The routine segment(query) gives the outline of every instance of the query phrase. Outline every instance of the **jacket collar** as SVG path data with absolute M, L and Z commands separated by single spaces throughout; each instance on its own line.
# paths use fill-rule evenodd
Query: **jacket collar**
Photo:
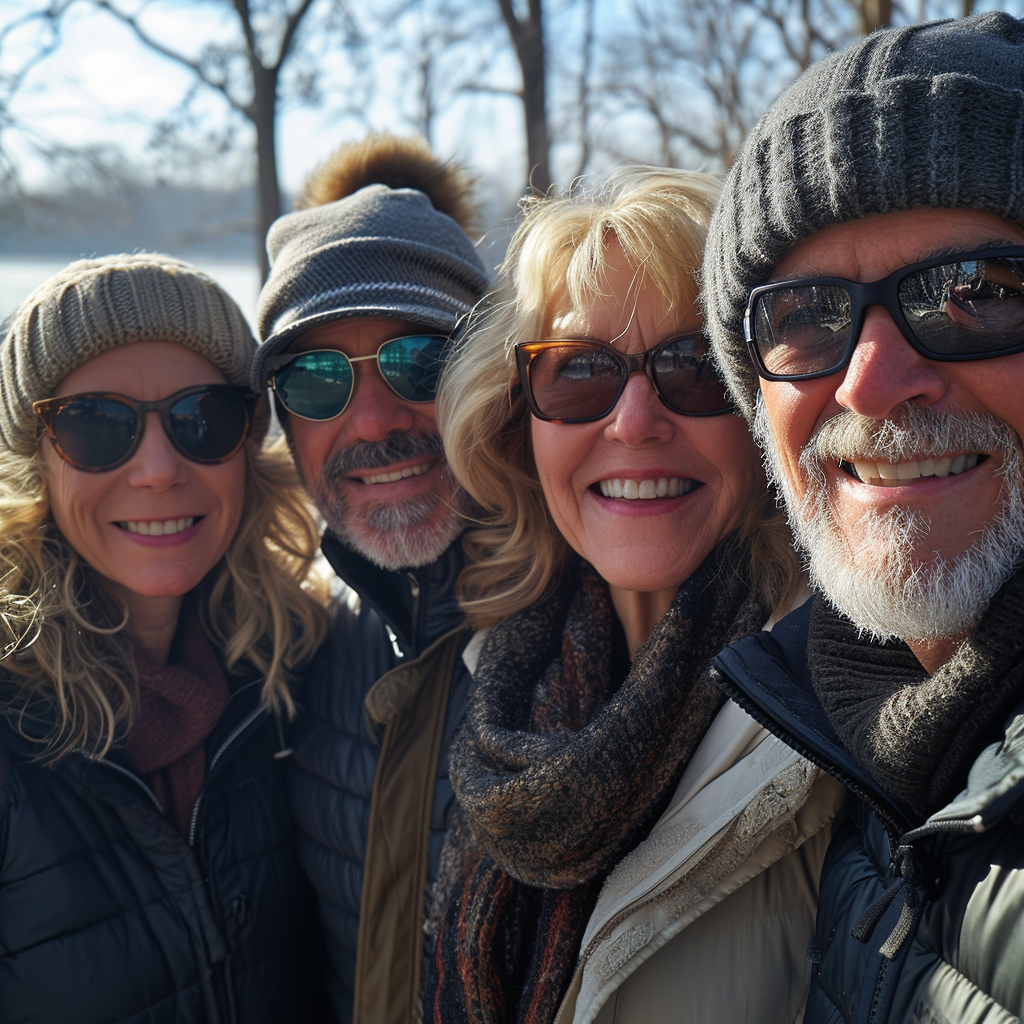
M 342 542 L 331 530 L 324 534 L 321 546 L 324 556 L 338 577 L 350 587 L 380 616 L 395 635 L 404 650 L 419 653 L 439 637 L 461 623 L 464 617 L 458 603 L 457 586 L 458 577 L 467 560 L 460 537 L 434 563 L 405 570 L 389 570 L 380 568 Z
M 869 773 L 840 742 L 812 688 L 806 653 L 806 639 L 812 601 L 808 602 L 778 623 L 772 632 L 747 637 L 723 651 L 713 662 L 721 674 L 715 681 L 755 719 L 803 755 L 833 775 L 873 809 L 893 837 L 909 841 L 939 831 L 985 831 L 1024 798 L 1024 701 L 1007 718 L 1005 734 L 978 754 L 964 791 L 920 826 L 909 832 L 909 815 L 886 796 Z

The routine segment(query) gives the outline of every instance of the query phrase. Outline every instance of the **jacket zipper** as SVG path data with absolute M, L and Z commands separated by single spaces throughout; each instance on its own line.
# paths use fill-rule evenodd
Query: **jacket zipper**
M 235 728 L 224 741 L 212 758 L 207 768 L 206 776 L 208 780 L 218 761 L 226 750 L 251 724 L 256 719 L 266 713 L 266 707 L 260 706 L 255 709 L 240 723 Z M 188 842 L 190 847 L 194 847 L 195 837 L 199 812 L 205 790 L 205 784 L 193 808 L 189 831 Z
M 146 784 L 143 779 L 131 771 L 116 763 L 97 756 L 85 750 L 77 750 L 76 753 L 80 754 L 83 758 L 90 762 L 121 774 L 129 779 L 144 792 L 157 810 L 163 815 L 163 810 L 155 794 Z

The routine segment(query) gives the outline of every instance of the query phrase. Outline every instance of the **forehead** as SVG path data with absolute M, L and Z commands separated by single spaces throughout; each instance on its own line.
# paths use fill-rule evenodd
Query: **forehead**
M 55 389 L 54 394 L 59 395 L 90 391 L 113 391 L 146 400 L 153 400 L 193 385 L 226 382 L 224 375 L 208 360 L 197 352 L 173 341 L 144 341 L 119 346 L 92 358 L 68 374 Z
M 771 281 L 814 276 L 836 276 L 859 281 L 877 280 L 904 266 L 944 253 L 1024 243 L 1024 228 L 993 214 L 964 209 L 948 210 L 920 208 L 889 214 L 874 214 L 864 218 L 822 228 L 797 244 L 779 262 L 771 275 Z
M 322 323 L 299 335 L 287 351 L 296 352 L 333 348 L 351 355 L 367 354 L 375 351 L 385 342 L 394 338 L 423 333 L 436 333 L 411 322 L 383 317 L 352 317 Z
M 669 334 L 690 333 L 699 329 L 701 322 L 700 310 L 695 304 L 680 300 L 670 304 L 653 283 L 629 263 L 617 242 L 613 241 L 607 245 L 603 292 L 581 306 L 575 305 L 564 287 L 552 296 L 547 312 L 547 333 L 556 336 L 582 337 L 613 342 L 627 333 L 638 333 L 649 347 Z

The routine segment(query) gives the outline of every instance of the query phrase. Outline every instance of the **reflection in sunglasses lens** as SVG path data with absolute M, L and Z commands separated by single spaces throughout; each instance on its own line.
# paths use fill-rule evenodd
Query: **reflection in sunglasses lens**
M 132 445 L 136 433 L 138 420 L 135 411 L 124 403 L 111 399 L 91 398 L 76 401 L 64 406 L 54 419 L 53 428 L 59 448 L 72 460 L 84 466 L 97 467 L 111 464 L 122 458 Z

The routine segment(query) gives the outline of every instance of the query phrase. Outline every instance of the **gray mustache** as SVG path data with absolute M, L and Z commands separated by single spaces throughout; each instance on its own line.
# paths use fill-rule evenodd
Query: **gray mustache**
M 399 462 L 419 458 L 443 457 L 443 447 L 439 435 L 433 434 L 413 435 L 400 431 L 393 431 L 380 441 L 360 441 L 337 451 L 328 458 L 322 470 L 322 479 L 329 483 L 337 482 L 341 478 L 359 471 L 378 469 Z
M 1020 446 L 1020 438 L 1009 425 L 993 416 L 961 410 L 936 411 L 929 408 L 906 404 L 901 408 L 899 420 L 878 420 L 846 410 L 829 419 L 817 429 L 801 453 L 800 467 L 808 472 L 826 462 L 859 458 L 896 462 L 913 458 L 938 456 L 951 451 L 1010 451 Z

